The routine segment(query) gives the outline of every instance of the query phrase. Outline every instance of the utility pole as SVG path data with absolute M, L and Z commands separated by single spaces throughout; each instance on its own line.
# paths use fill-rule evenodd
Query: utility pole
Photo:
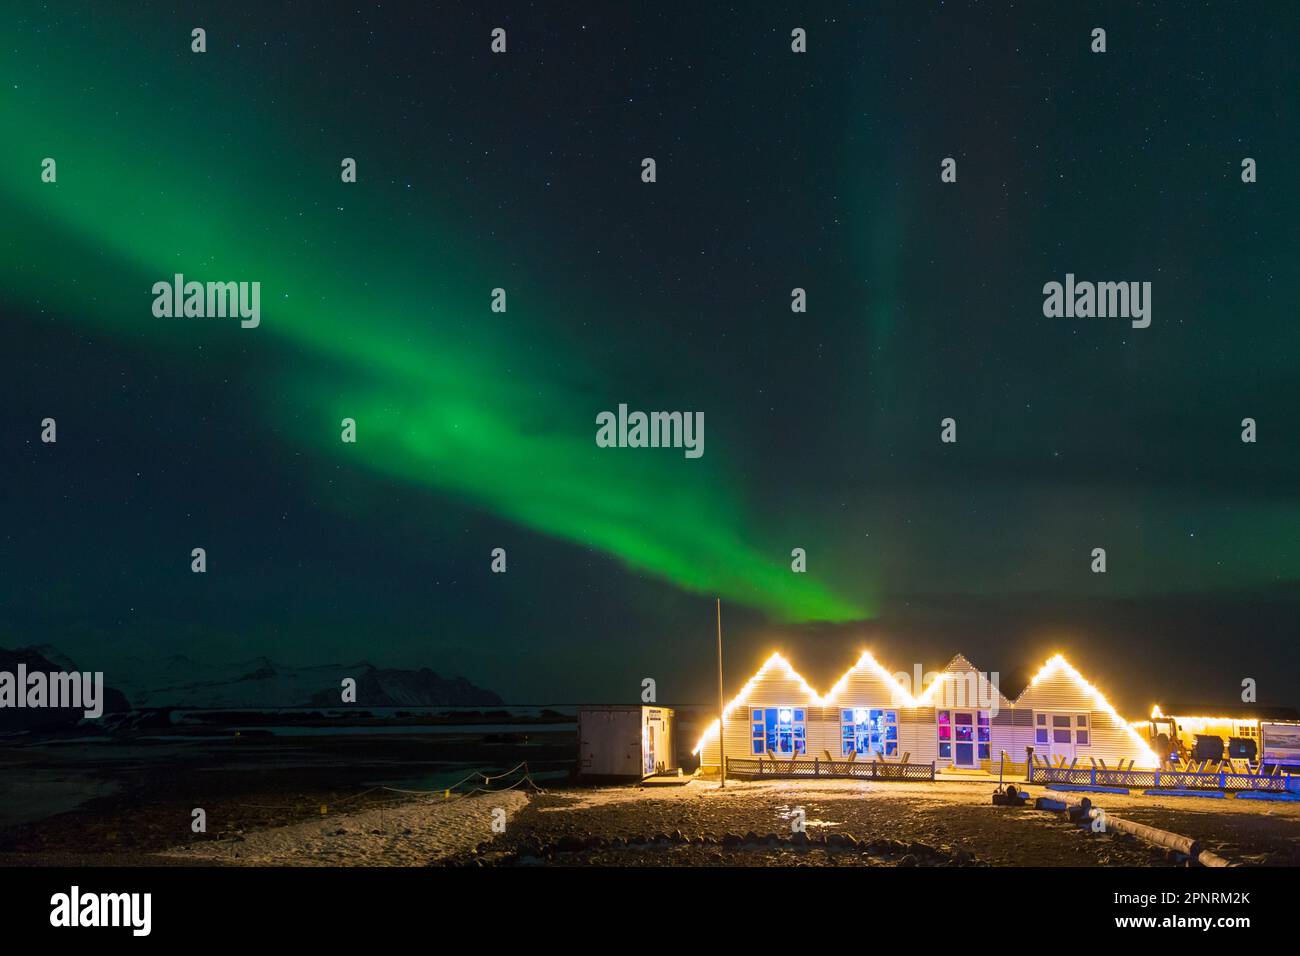
M 723 679 L 722 640 L 720 598 L 717 598 L 717 644 L 718 678 L 719 730 L 720 788 L 725 789 L 725 740 L 724 736 L 725 724 L 725 707 L 724 702 Z

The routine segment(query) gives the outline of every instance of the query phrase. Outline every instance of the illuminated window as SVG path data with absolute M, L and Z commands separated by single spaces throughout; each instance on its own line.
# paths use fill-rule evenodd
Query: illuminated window
M 958 766 L 971 766 L 974 759 L 987 760 L 990 756 L 991 728 L 989 711 L 958 711 L 940 710 L 935 713 L 938 737 L 938 758 L 943 759 L 952 759 L 955 751 Z
M 751 725 L 752 753 L 759 754 L 793 755 L 806 753 L 806 711 L 801 708 L 783 707 L 751 708 Z
M 1090 716 L 1085 713 L 1035 713 L 1035 744 L 1045 746 L 1052 744 L 1063 747 L 1074 746 L 1088 746 L 1090 742 Z
M 842 755 L 877 753 L 893 756 L 898 752 L 897 710 L 856 708 L 841 710 L 842 746 Z

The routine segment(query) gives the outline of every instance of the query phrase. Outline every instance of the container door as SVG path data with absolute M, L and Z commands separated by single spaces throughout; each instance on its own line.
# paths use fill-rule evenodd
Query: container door
M 647 722 L 645 729 L 643 755 L 643 774 L 648 775 L 655 773 L 656 735 L 654 722 Z

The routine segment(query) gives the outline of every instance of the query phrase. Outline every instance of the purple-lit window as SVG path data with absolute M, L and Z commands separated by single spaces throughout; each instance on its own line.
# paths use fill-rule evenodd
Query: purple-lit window
M 974 729 L 972 725 L 972 714 L 968 712 L 957 712 L 955 715 L 955 725 L 956 740 L 960 742 L 969 742 L 974 740 Z

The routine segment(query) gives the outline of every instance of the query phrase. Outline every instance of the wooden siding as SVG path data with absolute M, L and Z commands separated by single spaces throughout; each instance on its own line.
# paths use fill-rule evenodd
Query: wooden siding
M 1046 747 L 1035 742 L 1035 726 L 1033 714 L 1037 712 L 1088 713 L 1090 726 L 1089 744 L 1073 748 L 1081 765 L 1090 765 L 1088 758 L 1103 759 L 1113 766 L 1119 759 L 1143 759 L 1143 749 L 1122 720 L 1116 720 L 1108 711 L 1097 708 L 1095 695 L 1084 688 L 1069 674 L 1062 669 L 1048 674 L 1026 689 L 1014 703 L 1017 720 L 1014 757 L 1023 763 L 1027 747 L 1033 746 L 1037 756 L 1048 756 L 1051 752 L 1051 743 Z
M 937 761 L 937 732 L 935 722 L 935 707 L 919 707 L 915 708 L 900 709 L 900 755 L 905 752 L 910 753 L 911 762 L 929 763 Z M 940 761 L 936 766 L 940 768 L 944 765 Z
M 898 689 L 869 663 L 859 662 L 836 686 L 830 703 L 824 703 L 784 660 L 769 661 L 747 686 L 747 695 L 729 710 L 725 726 L 726 750 L 729 757 L 753 757 L 750 708 L 787 707 L 805 709 L 806 757 L 841 756 L 841 710 L 863 707 L 898 711 L 899 754 L 908 753 L 912 762 L 951 766 L 951 759 L 938 759 L 936 709 L 992 710 L 986 707 L 937 708 L 933 706 L 908 706 L 899 699 Z M 1111 765 L 1120 760 L 1141 759 L 1145 756 L 1140 736 L 1130 733 L 1125 723 L 1100 707 L 1094 694 L 1076 680 L 1067 664 L 1048 671 L 1013 703 L 996 693 L 997 707 L 990 720 L 990 757 L 979 765 L 996 773 L 1001 752 L 1006 750 L 1008 772 L 1024 773 L 1027 747 L 1035 747 L 1035 754 L 1048 757 L 1051 751 L 1035 743 L 1035 711 L 1089 714 L 1089 744 L 1075 748 L 1080 765 L 1088 765 L 1088 757 L 1106 760 Z M 701 752 L 701 766 L 716 768 L 720 760 L 716 733 L 710 734 Z M 977 672 L 960 654 L 948 665 L 955 673 Z

